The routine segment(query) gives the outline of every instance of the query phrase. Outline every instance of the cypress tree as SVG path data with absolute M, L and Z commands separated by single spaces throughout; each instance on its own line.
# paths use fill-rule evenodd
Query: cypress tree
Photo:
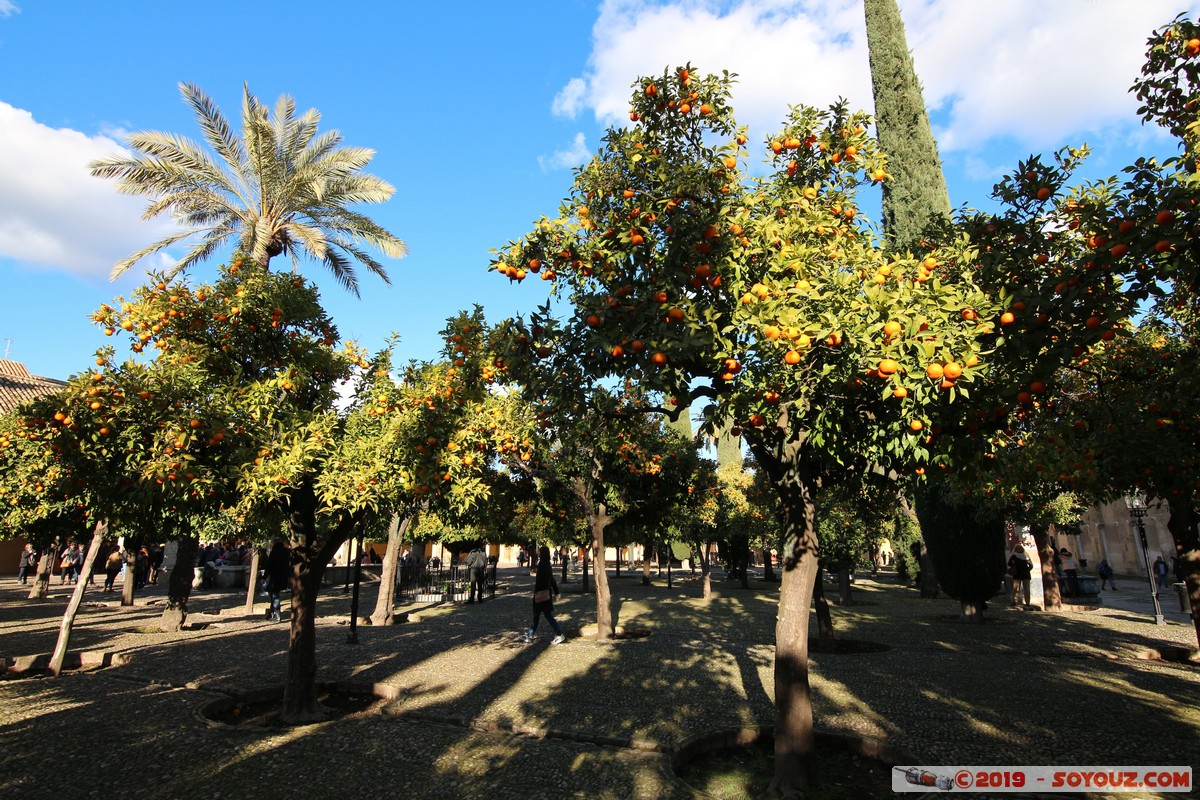
M 908 249 L 917 244 L 930 224 L 949 219 L 951 210 L 947 188 L 921 89 L 907 45 L 904 28 L 896 0 L 865 0 L 866 28 L 878 140 L 888 159 L 888 179 L 883 182 L 882 222 L 887 245 L 894 249 Z

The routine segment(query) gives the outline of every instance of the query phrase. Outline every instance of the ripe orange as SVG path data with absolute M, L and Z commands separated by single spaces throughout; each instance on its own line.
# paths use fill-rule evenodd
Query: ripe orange
M 784 356 L 784 362 L 789 365 L 793 366 L 799 364 L 801 360 L 801 354 L 795 350 L 788 350 Z
M 890 321 L 884 324 L 883 330 L 884 334 L 889 338 L 898 334 L 903 330 L 902 325 L 898 322 L 894 321 Z
M 1017 402 L 1023 404 L 1027 404 L 1031 403 L 1033 398 L 1031 393 L 1027 391 L 1021 391 L 1017 393 L 1016 398 Z
M 1161 254 L 1170 251 L 1172 248 L 1172 244 L 1166 240 L 1159 240 L 1154 246 L 1155 252 Z
M 1048 187 L 1042 187 L 1037 190 L 1036 196 L 1039 201 L 1045 201 L 1049 199 L 1052 193 Z
M 894 398 L 901 399 L 906 398 L 908 391 L 905 387 L 901 386 L 894 389 L 892 394 Z
M 961 312 L 961 316 L 963 320 L 968 321 L 973 321 L 977 319 L 977 313 L 974 309 L 970 308 L 964 308 Z
M 593 328 L 598 327 L 601 323 L 601 318 L 595 314 L 591 314 L 586 317 L 585 321 L 588 326 Z
M 943 368 L 943 377 L 952 381 L 957 380 L 962 374 L 964 368 L 956 362 L 952 361 L 946 363 Z
M 1172 222 L 1175 217 L 1174 213 L 1170 210 L 1161 210 L 1156 215 L 1155 222 L 1160 225 L 1166 225 Z
M 884 376 L 888 376 L 896 373 L 900 367 L 899 363 L 893 359 L 886 358 L 879 361 L 877 367 L 879 375 Z
M 942 364 L 936 362 L 928 364 L 925 371 L 927 377 L 931 380 L 940 380 L 944 374 L 944 369 Z
M 620 345 L 616 345 L 612 347 L 611 352 L 612 357 L 617 358 L 621 358 L 624 354 L 624 348 Z
M 1128 244 L 1120 243 L 1110 248 L 1110 255 L 1114 258 L 1119 258 L 1125 255 L 1129 250 Z
M 910 429 L 915 432 L 922 430 L 924 426 L 922 420 L 918 419 L 912 419 L 909 424 Z
M 655 97 L 658 93 L 658 89 L 655 84 L 651 83 L 646 86 L 645 90 L 645 94 L 650 97 Z
M 1040 380 L 1036 380 L 1030 383 L 1029 388 L 1030 392 L 1034 394 L 1041 394 L 1045 392 L 1046 388 L 1046 384 Z
M 1085 327 L 1092 329 L 1098 328 L 1103 322 L 1102 318 L 1098 316 L 1090 316 L 1085 322 Z
M 668 310 L 666 317 L 669 321 L 678 322 L 684 319 L 685 313 L 680 307 L 673 307 Z
M 1011 324 L 1015 322 L 1015 315 L 1010 312 L 1006 312 L 1001 315 L 1000 319 L 1001 325 L 1007 325 Z
M 660 351 L 656 351 L 651 355 L 650 360 L 652 364 L 660 367 L 666 365 L 668 360 L 666 354 Z

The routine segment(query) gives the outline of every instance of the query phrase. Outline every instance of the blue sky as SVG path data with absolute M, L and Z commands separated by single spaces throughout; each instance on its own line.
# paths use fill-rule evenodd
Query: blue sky
M 135 288 L 144 274 L 136 269 L 114 284 L 106 279 L 112 263 L 159 236 L 163 225 L 138 222 L 144 201 L 118 196 L 110 183 L 87 176 L 88 161 L 116 151 L 128 131 L 156 129 L 200 138 L 176 84 L 195 82 L 236 120 L 244 81 L 266 103 L 285 93 L 323 113 L 322 129 L 338 128 L 348 143 L 378 151 L 369 171 L 397 186 L 392 201 L 364 209 L 409 244 L 410 256 L 388 263 L 392 287 L 363 273 L 361 300 L 347 294 L 313 264 L 306 265 L 342 334 L 373 350 L 397 330 L 401 357 L 432 358 L 444 318 L 478 302 L 493 321 L 543 302 L 546 284 L 536 280 L 515 286 L 487 271 L 488 251 L 520 235 L 542 214 L 552 214 L 569 188 L 572 168 L 598 148 L 604 127 L 624 120 L 629 86 L 636 76 L 688 61 L 703 71 L 731 70 L 741 75 L 733 100 L 756 142 L 783 118 L 789 103 L 826 104 L 843 95 L 857 107 L 871 108 L 861 0 L 679 0 L 579 0 L 386 4 L 374 2 L 204 3 L 51 3 L 38 0 L 0 0 L 0 354 L 25 363 L 35 374 L 63 378 L 90 365 L 93 350 L 109 341 L 87 319 L 95 307 Z M 1087 141 L 1095 151 L 1088 174 L 1111 175 L 1140 155 L 1169 152 L 1170 142 L 1138 124 L 1128 88 L 1138 73 L 1147 36 L 1181 12 L 1200 13 L 1200 3 L 1112 0 L 900 0 L 909 39 L 932 113 L 954 204 L 986 205 L 991 183 L 1029 154 Z M 211 266 L 193 272 L 199 280 L 213 275 Z

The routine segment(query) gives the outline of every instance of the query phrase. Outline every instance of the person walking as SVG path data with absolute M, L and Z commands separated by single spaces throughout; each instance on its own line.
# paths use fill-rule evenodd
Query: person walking
M 485 583 L 488 560 L 481 546 L 477 546 L 469 552 L 466 563 L 469 575 L 469 589 L 468 604 L 483 601 L 483 588 Z
M 266 618 L 274 622 L 282 621 L 280 593 L 288 584 L 290 573 L 290 553 L 281 540 L 276 539 L 267 560 L 266 572 L 267 576 L 267 588 L 270 599 L 270 606 L 266 613 Z
M 18 580 L 21 585 L 27 585 L 28 581 L 28 576 L 36 571 L 37 556 L 33 549 L 32 544 L 27 543 L 22 551 L 20 555 L 18 567 Z
M 538 556 L 533 598 L 533 614 L 531 626 L 521 637 L 522 642 L 531 642 L 535 640 L 540 616 L 545 616 L 555 633 L 551 643 L 556 645 L 565 641 L 565 637 L 553 614 L 553 601 L 559 594 L 558 586 L 554 578 L 548 546 L 541 546 Z
M 1159 555 L 1153 565 L 1153 572 L 1155 576 L 1156 582 L 1159 589 L 1169 589 L 1169 569 L 1164 559 Z
M 111 550 L 105 561 L 104 567 L 105 577 L 105 582 L 103 588 L 103 592 L 112 592 L 114 589 L 114 583 L 122 567 L 123 560 L 119 546 L 113 545 Z
M 1061 548 L 1058 555 L 1062 565 L 1062 572 L 1065 580 L 1066 590 L 1064 594 L 1069 597 L 1075 597 L 1079 596 L 1078 570 L 1072 552 L 1065 548 Z
M 1117 590 L 1114 573 L 1112 568 L 1108 561 L 1104 558 L 1097 567 L 1097 573 L 1102 581 L 1102 591 L 1110 584 L 1113 591 Z

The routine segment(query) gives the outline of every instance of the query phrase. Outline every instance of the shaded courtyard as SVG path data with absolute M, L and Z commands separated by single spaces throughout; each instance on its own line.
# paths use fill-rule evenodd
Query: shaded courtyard
M 567 591 L 556 612 L 571 636 L 563 646 L 517 641 L 529 612 L 528 577 L 513 569 L 503 576 L 515 590 L 478 605 L 407 607 L 411 621 L 386 628 L 359 627 L 359 644 L 346 644 L 349 597 L 329 586 L 318 607 L 319 680 L 386 684 L 394 696 L 380 713 L 287 730 L 231 728 L 204 719 L 199 709 L 221 697 L 282 684 L 288 627 L 243 614 L 241 594 L 204 591 L 193 596 L 192 629 L 175 634 L 145 633 L 161 609 L 161 594 L 151 593 L 130 610 L 94 593 L 77 623 L 71 649 L 118 653 L 127 663 L 76 675 L 0 680 L 0 794 L 6 798 L 109 797 L 119 783 L 130 797 L 326 796 L 329 792 L 404 797 L 699 797 L 671 774 L 667 757 L 691 737 L 716 728 L 771 724 L 775 591 L 769 584 L 720 585 L 718 596 L 706 603 L 689 575 L 677 576 L 674 587 L 640 587 L 639 577 L 612 578 L 616 623 L 649 629 L 646 638 L 599 643 L 577 634 L 594 616 L 594 598 Z M 1158 628 L 1126 606 L 1051 615 L 993 607 L 992 621 L 979 627 L 957 623 L 955 602 L 923 600 L 894 584 L 863 579 L 856 586 L 854 605 L 833 608 L 838 636 L 888 645 L 884 653 L 812 654 L 818 728 L 859 733 L 899 747 L 926 764 L 1197 764 L 1200 729 L 1200 667 L 1137 657 L 1148 649 L 1192 644 L 1193 629 L 1177 620 Z M 68 587 L 53 586 L 50 600 L 29 603 L 10 581 L 0 591 L 0 654 L 8 658 L 51 651 Z M 73 753 L 71 771 L 61 769 L 63 753 Z M 362 607 L 372 608 L 374 589 L 367 587 Z

